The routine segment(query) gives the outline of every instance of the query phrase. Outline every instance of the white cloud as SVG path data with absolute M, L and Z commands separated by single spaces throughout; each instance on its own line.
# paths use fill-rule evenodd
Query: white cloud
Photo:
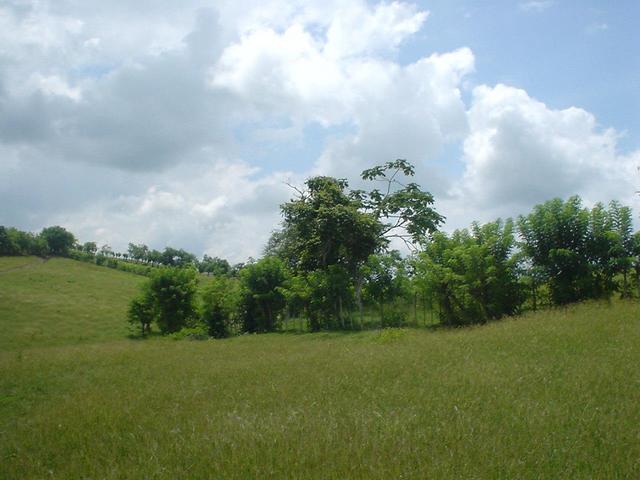
M 500 216 L 509 216 L 526 212 L 534 205 L 552 198 L 580 194 L 587 203 L 617 199 L 631 204 L 635 203 L 636 171 L 640 157 L 640 152 L 621 156 L 617 151 L 618 134 L 612 129 L 601 129 L 592 114 L 582 109 L 573 107 L 561 110 L 555 110 L 532 98 L 523 90 L 503 85 L 493 87 L 481 86 L 475 89 L 469 115 L 470 132 L 464 143 L 465 170 L 460 186 L 452 192 L 454 198 L 449 202 L 450 214 L 459 222 L 477 219 L 484 221 Z

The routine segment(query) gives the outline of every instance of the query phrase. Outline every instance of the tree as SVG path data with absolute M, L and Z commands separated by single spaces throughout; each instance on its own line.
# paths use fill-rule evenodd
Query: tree
M 357 305 L 361 308 L 361 293 L 363 282 L 362 268 L 370 255 L 386 250 L 391 238 L 400 238 L 408 244 L 424 242 L 437 228 L 444 219 L 431 207 L 434 198 L 414 183 L 401 183 L 400 178 L 414 175 L 414 167 L 405 160 L 398 160 L 363 171 L 362 178 L 368 181 L 384 182 L 384 190 L 375 189 L 368 193 L 362 190 L 349 190 L 347 180 L 321 176 L 308 179 L 303 190 L 296 189 L 297 197 L 281 206 L 284 219 L 282 231 L 273 233 L 266 251 L 280 257 L 297 273 L 309 274 L 321 270 L 326 272 L 330 266 L 338 267 L 348 273 L 350 280 L 340 298 L 346 298 L 346 293 L 352 289 Z
M 231 271 L 231 266 L 227 260 L 216 257 L 211 257 L 205 254 L 202 261 L 198 263 L 198 271 L 205 273 L 209 273 L 215 276 L 224 275 L 228 275 Z
M 88 254 L 95 255 L 97 251 L 97 247 L 96 242 L 85 242 L 82 246 L 82 251 Z
M 484 225 L 473 224 L 471 230 L 456 230 L 450 237 L 444 233 L 435 234 L 415 264 L 416 275 L 431 294 L 438 304 L 441 323 L 454 326 L 485 322 L 489 320 L 516 313 L 524 298 L 518 282 L 517 271 L 517 258 L 511 255 L 515 244 L 513 222 L 498 220 Z
M 238 313 L 241 297 L 239 280 L 217 275 L 203 290 L 202 299 L 202 320 L 207 326 L 209 336 L 217 338 L 222 338 L 230 336 L 237 328 Z
M 518 222 L 519 231 L 522 238 L 521 248 L 526 256 L 530 258 L 533 264 L 542 268 L 549 285 L 551 299 L 554 304 L 560 305 L 592 297 L 594 293 L 594 285 L 588 250 L 593 251 L 593 244 L 589 246 L 590 215 L 588 209 L 583 209 L 579 196 L 572 196 L 565 202 L 557 198 L 536 206 L 528 216 L 520 216 Z
M 613 244 L 610 251 L 614 265 L 615 272 L 621 274 L 623 278 L 623 282 L 620 290 L 622 298 L 627 298 L 631 297 L 631 289 L 629 283 L 628 276 L 631 269 L 640 252 L 634 240 L 632 221 L 632 213 L 630 208 L 622 205 L 616 201 L 612 201 L 609 205 L 609 215 L 611 219 L 612 230 L 614 234 L 613 240 Z
M 19 254 L 19 248 L 7 229 L 3 226 L 0 226 L 0 255 L 15 255 Z
M 243 330 L 249 332 L 267 332 L 274 331 L 277 325 L 277 318 L 285 306 L 285 297 L 283 290 L 288 277 L 288 273 L 282 260 L 274 257 L 266 257 L 245 267 L 240 273 L 240 277 L 242 288 L 242 304 Z
M 394 250 L 385 254 L 378 254 L 370 256 L 363 270 L 365 281 L 365 295 L 371 301 L 377 304 L 380 310 L 380 316 L 381 324 L 385 324 L 386 321 L 384 307 L 385 305 L 393 302 L 407 291 L 408 285 L 404 262 L 399 252 Z
M 51 255 L 58 256 L 67 256 L 75 241 L 74 235 L 62 227 L 58 226 L 51 226 L 53 227 L 48 227 L 42 230 L 40 236 L 46 243 L 48 251 Z
M 151 324 L 155 317 L 154 307 L 152 297 L 148 289 L 146 289 L 143 293 L 131 301 L 128 311 L 128 320 L 131 325 L 140 327 L 141 335 L 143 336 L 151 331 Z
M 149 252 L 149 248 L 145 244 L 140 244 L 128 243 L 128 253 L 130 257 L 136 260 L 141 261 L 146 260 Z
M 196 256 L 182 249 L 177 249 L 170 247 L 166 247 L 162 253 L 160 258 L 160 262 L 168 266 L 174 266 L 181 267 L 193 264 L 197 262 Z
M 162 333 L 173 333 L 190 324 L 197 317 L 195 303 L 197 288 L 197 274 L 195 270 L 190 268 L 174 268 L 164 267 L 152 272 L 147 289 L 148 305 L 153 305 L 154 319 Z

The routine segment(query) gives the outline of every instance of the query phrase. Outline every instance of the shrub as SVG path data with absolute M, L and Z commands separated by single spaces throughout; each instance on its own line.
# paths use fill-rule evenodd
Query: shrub
M 270 332 L 276 329 L 278 316 L 286 305 L 283 289 L 289 274 L 282 260 L 275 257 L 265 257 L 259 261 L 244 268 L 241 272 L 242 297 L 241 304 L 241 310 L 243 330 L 249 332 Z
M 153 305 L 154 318 L 159 328 L 162 333 L 174 333 L 187 326 L 197 318 L 195 304 L 197 285 L 197 272 L 190 268 L 176 268 L 166 267 L 158 269 L 152 273 L 148 286 L 148 290 L 145 294 L 148 298 L 149 305 Z
M 238 311 L 240 303 L 240 286 L 238 280 L 221 276 L 213 278 L 211 282 L 205 287 L 202 296 L 202 312 L 201 316 L 203 323 L 207 326 L 208 334 L 213 337 L 218 338 L 228 337 L 237 330 Z

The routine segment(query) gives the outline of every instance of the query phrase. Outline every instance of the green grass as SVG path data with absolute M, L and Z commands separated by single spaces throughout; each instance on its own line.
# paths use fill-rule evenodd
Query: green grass
M 55 258 L 45 261 L 36 257 L 0 257 L 0 347 L 0 351 L 121 339 L 127 334 L 128 328 L 125 319 L 128 302 L 136 292 L 144 277 L 67 259 Z
M 121 302 L 119 314 L 99 318 L 114 330 L 79 343 L 70 322 L 53 342 L 26 342 L 20 329 L 10 330 L 1 340 L 12 349 L 0 352 L 0 478 L 123 478 L 322 478 L 339 479 L 460 478 L 640 478 L 640 311 L 636 303 L 584 304 L 566 309 L 541 312 L 476 328 L 431 332 L 420 328 L 346 333 L 248 335 L 223 341 L 128 340 L 115 330 L 124 322 L 123 293 L 107 301 L 106 294 L 140 278 L 104 268 L 110 284 L 83 288 L 88 298 L 96 287 L 103 295 L 83 307 L 80 293 L 74 302 L 77 313 Z M 0 274 L 2 328 L 9 327 L 8 311 L 22 322 L 45 321 L 60 291 L 42 291 L 37 304 L 25 302 L 7 311 L 5 285 L 14 284 L 14 295 L 20 292 L 18 279 L 28 274 L 26 268 Z M 23 289 L 38 289 L 49 276 L 63 275 L 49 262 L 28 270 L 42 276 L 42 284 L 23 281 Z M 91 266 L 80 264 L 75 275 L 98 276 Z M 70 272 L 77 266 L 61 260 L 62 271 Z M 82 326 L 100 326 L 96 317 Z M 38 316 L 29 316 L 28 309 L 38 309 Z

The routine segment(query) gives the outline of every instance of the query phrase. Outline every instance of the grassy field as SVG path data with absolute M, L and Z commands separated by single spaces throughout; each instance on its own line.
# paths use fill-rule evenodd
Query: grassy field
M 140 284 L 144 281 L 143 277 L 85 263 L 59 258 L 55 258 L 45 261 L 36 257 L 0 257 L 0 347 L 0 351 L 35 347 L 56 346 L 121 339 L 128 334 L 128 327 L 125 321 L 128 303 Z
M 64 260 L 40 261 L 33 259 L 0 259 L 0 445 L 0 479 L 53 478 L 159 478 L 325 478 L 329 479 L 520 478 L 640 478 L 640 310 L 637 303 L 589 304 L 528 315 L 473 329 L 431 332 L 420 328 L 344 333 L 249 335 L 222 341 L 176 341 L 158 338 L 143 341 L 125 339 L 124 314 L 128 300 L 141 277 Z

